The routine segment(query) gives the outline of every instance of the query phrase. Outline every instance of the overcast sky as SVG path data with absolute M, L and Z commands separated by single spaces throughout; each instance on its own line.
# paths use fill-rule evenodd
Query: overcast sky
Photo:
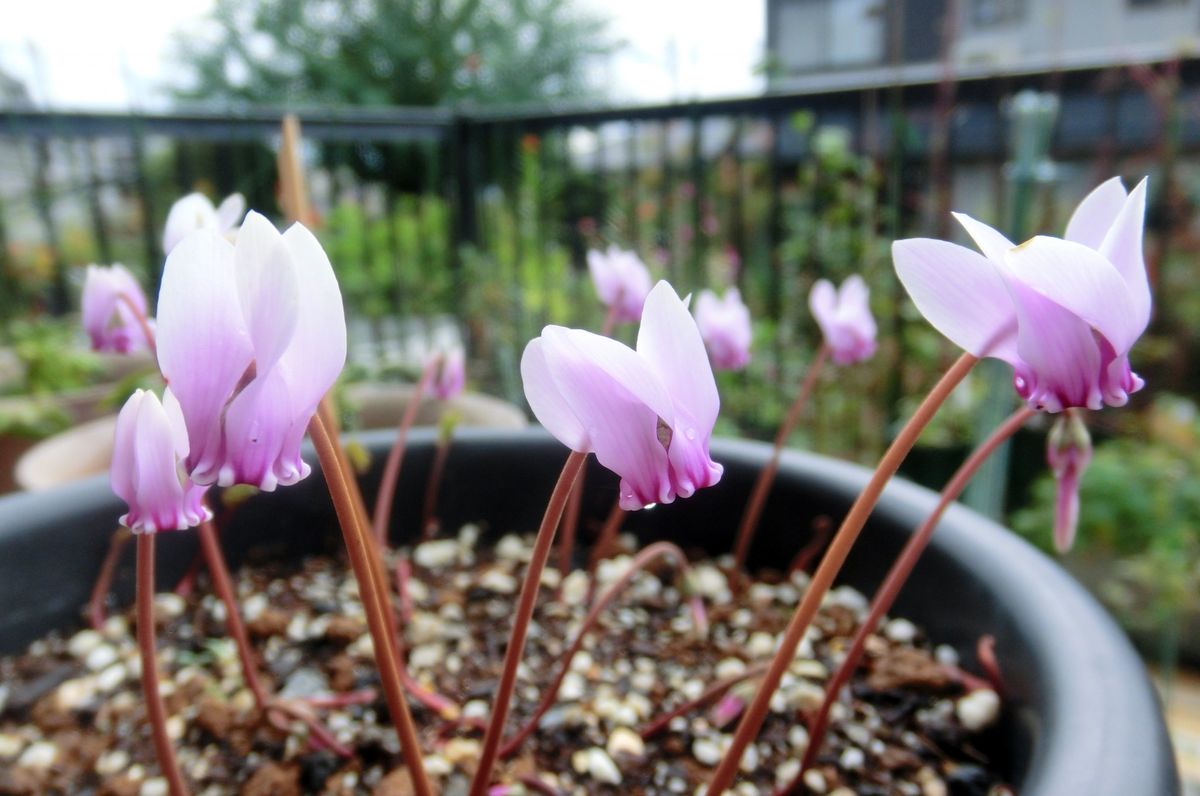
M 213 6 L 213 0 L 34 0 L 9 4 L 0 31 L 0 64 L 7 73 L 25 82 L 36 102 L 63 108 L 112 109 L 162 106 L 162 86 L 170 77 L 172 31 L 185 30 Z M 614 102 L 646 102 L 703 97 L 733 96 L 761 90 L 761 80 L 752 74 L 762 55 L 765 39 L 763 2 L 718 0 L 576 0 L 612 18 L 611 32 L 626 45 L 598 74 Z

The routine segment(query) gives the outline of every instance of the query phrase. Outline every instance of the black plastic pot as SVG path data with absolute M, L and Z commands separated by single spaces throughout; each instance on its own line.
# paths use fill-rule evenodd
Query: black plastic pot
M 970 669 L 977 638 L 992 633 L 1008 689 L 1006 716 L 989 741 L 1008 777 L 1023 796 L 1166 796 L 1179 793 L 1178 779 L 1159 705 L 1144 668 L 1120 630 L 1084 590 L 1052 561 L 1001 527 L 957 506 L 949 511 L 895 611 L 923 625 L 934 638 L 956 646 Z M 48 630 L 76 625 L 121 506 L 104 480 L 96 479 L 44 493 L 13 496 L 0 500 L 0 650 L 14 651 Z M 542 431 L 463 431 L 456 436 L 439 508 L 445 528 L 480 520 L 489 534 L 534 529 L 567 451 Z M 861 467 L 792 451 L 785 455 L 751 558 L 751 566 L 786 562 L 807 539 L 815 516 L 841 517 L 869 475 Z M 753 477 L 770 451 L 764 444 L 719 440 L 712 453 L 727 468 L 722 483 L 691 498 L 632 515 L 629 524 L 646 539 L 666 538 L 714 553 L 727 551 Z M 226 546 L 235 564 L 253 547 L 256 554 L 294 556 L 335 547 L 340 542 L 322 479 L 316 474 L 300 485 L 255 497 L 237 509 L 225 534 Z M 889 487 L 847 565 L 844 580 L 866 590 L 876 584 L 909 533 L 933 506 L 934 494 L 900 480 Z M 416 527 L 432 450 L 433 432 L 412 433 L 395 504 L 394 536 Z M 587 478 L 583 517 L 598 520 L 608 512 L 616 493 L 615 477 L 593 464 Z M 161 534 L 162 582 L 178 577 L 196 549 L 193 533 Z M 383 432 L 363 437 L 380 464 L 393 435 Z M 369 496 L 374 490 L 378 468 L 363 482 Z M 118 587 L 129 597 L 128 566 Z

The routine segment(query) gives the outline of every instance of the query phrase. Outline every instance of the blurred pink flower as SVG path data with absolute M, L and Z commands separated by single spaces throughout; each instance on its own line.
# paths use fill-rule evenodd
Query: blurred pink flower
M 1068 409 L 1056 420 L 1047 439 L 1047 460 L 1057 484 L 1057 494 L 1054 527 L 1054 540 L 1056 549 L 1061 553 L 1069 551 L 1074 542 L 1078 521 L 1080 480 L 1092 457 L 1091 439 L 1086 426 L 1076 410 Z
M 813 285 L 809 300 L 810 308 L 821 330 L 832 359 L 836 364 L 847 365 L 862 361 L 872 356 L 876 349 L 876 325 L 869 307 L 869 290 L 860 276 L 853 275 L 844 280 L 839 290 L 835 289 L 831 282 L 822 278 Z
M 465 370 L 464 353 L 461 348 L 456 347 L 447 352 L 434 354 L 434 356 L 440 358 L 431 386 L 433 392 L 437 398 L 444 401 L 454 397 L 462 392 L 465 384 Z
M 176 201 L 169 210 L 164 229 L 163 244 L 164 254 L 170 254 L 174 247 L 190 233 L 199 229 L 206 229 L 225 234 L 239 225 L 245 213 L 245 200 L 241 193 L 234 193 L 224 199 L 218 208 L 204 195 L 197 192 L 187 195 Z
M 90 338 L 93 350 L 126 353 L 150 347 L 149 342 L 136 314 L 147 315 L 147 300 L 141 288 L 131 273 L 121 265 L 106 266 L 88 265 L 81 300 L 82 323 Z
M 185 463 L 192 478 L 200 484 L 251 484 L 267 491 L 302 480 L 311 471 L 300 455 L 300 444 L 318 403 L 340 374 L 346 355 L 346 329 L 340 291 L 329 260 L 314 236 L 302 224 L 295 224 L 282 235 L 261 214 L 249 213 L 233 244 L 212 230 L 200 230 L 183 239 L 167 259 L 159 298 L 158 351 L 160 367 L 181 407 L 192 446 Z
M 1016 247 L 996 230 L 963 214 L 955 214 L 984 254 L 939 240 L 913 239 L 894 242 L 893 255 L 899 278 L 926 319 L 956 344 L 975 355 L 998 358 L 1013 365 L 1016 392 L 1034 408 L 1054 413 L 1068 407 L 1121 406 L 1144 382 L 1131 371 L 1127 355 L 1148 324 L 1152 304 L 1142 251 L 1146 180 L 1127 195 L 1118 177 L 1099 185 L 1079 205 L 1068 223 L 1064 239 L 1038 236 Z
M 643 305 L 652 285 L 651 277 L 645 265 L 635 253 L 610 246 L 606 253 L 591 249 L 587 255 L 589 271 L 599 297 L 606 306 L 615 311 L 617 322 L 635 322 L 640 319 Z
M 110 478 L 113 490 L 128 506 L 128 511 L 119 521 L 134 531 L 150 533 L 163 530 L 180 530 L 198 525 L 212 516 L 202 502 L 207 487 L 195 485 L 183 472 L 181 464 L 189 452 L 188 437 L 178 403 L 168 388 L 161 403 L 153 392 L 138 389 L 126 402 L 119 414 L 116 426 Z
M 704 290 L 698 294 L 695 311 L 696 322 L 709 353 L 713 366 L 718 369 L 739 370 L 745 367 L 750 360 L 750 349 L 752 334 L 749 310 L 742 301 L 737 287 L 730 287 L 723 298 L 719 298 L 712 291 Z
M 550 326 L 527 345 L 520 365 L 526 396 L 536 417 L 556 438 L 575 451 L 594 452 L 601 463 L 621 476 L 619 500 L 622 509 L 634 510 L 692 495 L 696 490 L 717 483 L 724 469 L 709 456 L 709 442 L 720 404 L 711 368 L 696 323 L 670 285 L 660 281 L 647 298 L 635 350 L 610 338 L 579 330 Z

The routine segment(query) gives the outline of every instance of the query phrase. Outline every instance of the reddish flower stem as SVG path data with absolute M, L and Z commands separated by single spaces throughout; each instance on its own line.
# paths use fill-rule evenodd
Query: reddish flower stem
M 186 599 L 192 594 L 200 565 L 203 559 L 202 554 L 199 553 L 194 556 L 187 569 L 173 588 L 173 592 L 177 595 Z
M 789 566 L 789 575 L 798 571 L 807 572 L 813 562 L 827 543 L 832 532 L 832 520 L 827 516 L 822 515 L 815 520 L 813 524 L 814 537 L 799 550 Z
M 397 429 L 397 436 L 387 458 L 376 500 L 373 517 L 373 526 L 374 538 L 385 550 L 387 545 L 387 531 L 390 519 L 394 495 L 406 447 L 407 433 L 414 422 L 424 393 L 438 366 L 441 361 L 441 357 L 433 357 L 425 366 L 404 410 Z
M 1003 677 L 995 653 L 995 637 L 989 634 L 985 634 L 978 640 L 976 648 L 976 656 L 980 666 L 991 685 L 992 689 L 1001 695 L 1005 690 Z
M 342 466 L 342 453 L 318 414 L 310 423 L 309 430 L 343 533 L 351 565 L 358 585 L 373 643 L 373 650 L 386 700 L 399 739 L 401 750 L 417 796 L 431 796 L 434 792 L 425 772 L 421 750 L 415 726 L 405 698 L 394 627 L 394 615 L 390 609 L 385 583 L 379 577 L 382 566 L 376 555 L 377 550 L 355 504 L 355 496 L 348 473 Z
M 436 516 L 437 499 L 451 446 L 452 440 L 452 432 L 439 435 L 433 460 L 428 478 L 421 522 L 421 541 L 427 541 L 433 537 L 437 531 L 439 524 Z
M 150 326 L 149 321 L 145 314 L 133 301 L 130 297 L 123 292 L 119 292 L 117 297 L 119 301 L 122 301 L 133 314 L 141 329 L 146 340 L 149 351 L 153 357 L 157 357 L 156 339 L 153 328 Z
M 104 558 L 90 597 L 88 614 L 91 627 L 99 632 L 106 621 L 106 602 L 122 552 L 133 536 L 128 529 L 122 526 L 117 528 L 111 537 L 109 547 Z
M 759 473 L 737 532 L 733 552 L 735 572 L 742 569 L 777 471 L 781 454 L 809 399 L 829 354 L 829 346 L 823 343 L 809 367 L 798 392 L 777 432 L 771 458 Z
M 731 786 L 746 747 L 756 737 L 767 714 L 770 698 L 776 690 L 823 598 L 829 589 L 886 485 L 935 413 L 979 359 L 965 352 L 940 379 L 899 433 L 884 455 L 871 478 L 849 510 L 794 613 L 760 686 L 738 726 L 731 743 L 706 788 L 707 793 L 722 793 Z
M 504 663 L 492 708 L 480 758 L 468 796 L 482 796 L 486 793 L 502 738 L 505 722 L 515 685 L 518 666 L 523 655 L 529 625 L 533 612 L 542 573 L 548 560 L 555 533 L 569 493 L 587 459 L 587 452 L 572 451 L 566 461 L 551 495 L 537 535 L 520 594 L 513 624 L 506 650 Z
M 137 636 L 142 668 L 141 679 L 147 717 L 161 773 L 167 780 L 171 796 L 187 796 L 189 791 L 178 766 L 173 745 L 166 729 L 167 714 L 160 692 L 156 653 L 156 641 L 154 607 L 155 583 L 155 535 L 151 533 L 137 534 L 136 580 L 136 610 Z
M 867 639 L 876 629 L 882 619 L 891 608 L 933 535 L 937 525 L 947 509 L 961 494 L 978 470 L 994 451 L 1019 430 L 1036 411 L 1027 407 L 1022 407 L 1009 416 L 963 463 L 945 486 L 934 509 L 908 540 L 877 591 L 866 616 L 860 624 L 840 666 L 827 684 L 824 701 L 809 723 L 809 745 L 803 758 L 800 772 L 792 783 L 778 793 L 796 793 L 801 786 L 803 773 L 814 763 L 826 731 L 831 708 L 861 661 Z
M 767 668 L 767 662 L 763 662 L 748 667 L 739 673 L 715 682 L 697 697 L 685 702 L 652 720 L 638 732 L 645 741 L 667 729 L 672 720 L 701 708 L 719 699 L 731 688 L 744 681 L 762 674 Z
M 575 654 L 581 649 L 587 634 L 595 625 L 604 609 L 616 599 L 636 574 L 658 557 L 674 558 L 682 580 L 686 583 L 690 576 L 691 568 L 683 551 L 671 542 L 657 542 L 648 546 L 637 554 L 623 573 L 600 597 L 590 608 L 570 645 L 560 658 L 558 673 L 544 693 L 541 702 L 522 728 L 500 748 L 499 756 L 504 759 L 516 753 L 525 740 L 535 731 L 541 718 L 552 707 Z M 702 635 L 707 635 L 707 618 L 704 613 L 703 604 L 698 598 L 693 598 L 692 605 L 697 626 Z
M 396 591 L 399 597 L 399 610 L 398 614 L 399 622 L 405 624 L 411 621 L 414 609 L 412 599 L 407 585 L 412 573 L 411 563 L 407 557 L 399 557 L 396 561 L 394 570 L 395 574 Z
M 611 550 L 627 512 L 620 507 L 619 498 L 614 501 L 613 506 L 592 548 L 587 566 L 587 573 L 593 576 L 597 568 L 599 561 L 608 556 Z

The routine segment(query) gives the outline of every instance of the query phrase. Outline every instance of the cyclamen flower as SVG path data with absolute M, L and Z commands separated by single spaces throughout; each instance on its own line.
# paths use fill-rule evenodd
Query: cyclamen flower
M 852 275 L 845 280 L 839 289 L 835 289 L 831 282 L 822 278 L 814 284 L 809 299 L 810 308 L 822 332 L 825 343 L 829 348 L 832 360 L 839 365 L 854 364 L 870 357 L 875 353 L 877 327 L 870 310 L 869 301 L 869 290 L 860 275 Z
M 750 360 L 750 349 L 752 334 L 749 310 L 742 301 L 738 289 L 731 287 L 726 292 L 724 298 L 719 298 L 712 291 L 703 290 L 698 294 L 695 312 L 696 322 L 703 340 L 709 352 L 713 366 L 718 369 L 739 370 L 745 367 Z
M 212 230 L 224 234 L 235 228 L 241 222 L 246 210 L 245 200 L 242 194 L 234 193 L 224 199 L 217 208 L 204 194 L 194 192 L 183 197 L 175 202 L 168 213 L 163 236 L 163 249 L 165 254 L 170 254 L 176 245 L 192 232 L 201 229 Z
M 1047 442 L 1047 460 L 1057 484 L 1057 492 L 1054 529 L 1055 548 L 1061 553 L 1069 551 L 1075 539 L 1079 512 L 1079 492 L 1080 480 L 1092 457 L 1091 439 L 1086 426 L 1077 411 L 1068 409 L 1057 420 L 1051 430 Z
M 93 350 L 127 353 L 150 346 L 136 313 L 147 316 L 147 299 L 133 275 L 121 265 L 106 266 L 88 265 L 81 300 L 82 319 L 83 325 L 91 340 Z
M 526 396 L 538 420 L 559 440 L 577 452 L 595 452 L 599 462 L 620 475 L 619 502 L 622 509 L 634 510 L 692 495 L 696 490 L 717 483 L 724 469 L 709 456 L 709 442 L 720 404 L 712 371 L 696 323 L 670 285 L 660 281 L 647 298 L 635 350 L 609 338 L 581 330 L 550 326 L 527 345 L 520 365 Z
M 444 401 L 454 397 L 462 392 L 465 384 L 465 372 L 464 353 L 462 349 L 456 347 L 443 354 L 435 354 L 440 360 L 432 381 L 431 389 L 437 398 Z
M 1013 365 L 1015 390 L 1035 409 L 1054 412 L 1071 407 L 1121 406 L 1144 382 L 1131 371 L 1127 355 L 1148 324 L 1152 304 L 1142 251 L 1146 183 L 1143 179 L 1128 196 L 1117 177 L 1095 188 L 1077 207 L 1067 226 L 1064 240 L 1040 235 L 1016 247 L 996 230 L 963 214 L 955 214 L 984 254 L 939 240 L 913 239 L 894 242 L 893 255 L 898 276 L 924 317 L 948 338 L 973 355 L 998 358 Z
M 183 240 L 167 259 L 159 300 L 158 354 L 160 367 L 181 407 L 192 444 L 185 464 L 192 478 L 200 484 L 251 484 L 267 491 L 302 480 L 311 470 L 299 454 L 307 425 L 343 367 L 346 354 L 346 329 L 340 291 L 328 258 L 314 236 L 302 224 L 295 224 L 282 235 L 262 216 L 251 211 L 233 244 L 212 230 L 198 230 Z
M 168 388 L 161 403 L 153 392 L 138 389 L 126 402 L 118 416 L 116 427 L 110 478 L 113 490 L 128 505 L 129 511 L 119 519 L 121 523 L 135 532 L 153 533 L 164 530 L 181 530 L 195 526 L 211 518 L 211 513 L 203 504 L 203 496 L 207 489 L 192 482 L 182 470 L 181 464 L 189 452 L 188 437 L 179 405 Z
M 588 267 L 598 295 L 602 302 L 613 311 L 617 322 L 636 322 L 641 318 L 644 302 L 651 289 L 652 283 L 648 270 L 636 253 L 610 246 L 606 253 L 590 249 L 587 255 Z

